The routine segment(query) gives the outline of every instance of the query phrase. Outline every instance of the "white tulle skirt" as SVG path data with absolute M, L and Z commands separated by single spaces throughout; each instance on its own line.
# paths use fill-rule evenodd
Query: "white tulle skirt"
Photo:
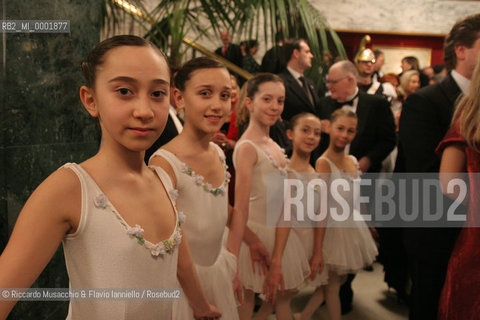
M 348 227 L 341 227 L 341 223 L 337 223 L 327 227 L 324 238 L 323 249 L 324 252 L 323 257 L 328 269 L 334 271 L 339 274 L 355 273 L 368 265 L 372 264 L 378 254 L 378 250 L 368 227 L 364 221 L 352 221 L 347 222 Z
M 222 247 L 220 254 L 215 263 L 210 266 L 200 266 L 196 265 L 196 267 L 201 285 L 209 303 L 214 305 L 222 314 L 222 319 L 228 319 L 239 320 L 237 305 L 232 286 L 232 281 L 235 275 L 236 269 L 236 259 L 234 255 Z M 180 301 L 173 303 L 172 320 L 194 320 L 193 312 L 185 295 Z
M 296 233 L 291 231 L 284 252 L 282 262 L 282 270 L 285 286 L 285 290 L 298 289 L 303 283 L 305 279 L 310 273 L 309 261 L 302 244 L 299 239 Z M 248 246 L 244 243 L 242 243 L 239 254 L 239 273 L 244 288 L 251 290 L 257 293 L 262 293 L 265 277 L 265 275 L 261 274 L 257 269 L 253 272 L 250 252 Z M 265 245 L 271 256 L 273 252 L 275 241 L 275 228 L 249 221 L 247 225 L 260 239 Z
M 309 260 L 309 262 L 313 255 L 314 245 L 314 228 L 295 228 L 294 231 L 297 235 L 304 248 L 306 254 Z M 328 269 L 324 262 L 323 270 L 317 274 L 313 281 L 309 278 L 305 279 L 302 287 L 318 287 L 322 285 L 326 285 L 328 282 Z

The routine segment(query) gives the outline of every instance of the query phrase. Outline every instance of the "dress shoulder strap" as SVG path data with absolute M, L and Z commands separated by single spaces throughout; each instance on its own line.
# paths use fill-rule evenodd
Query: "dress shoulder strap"
M 237 143 L 235 146 L 235 147 L 232 158 L 233 158 L 233 163 L 236 168 L 236 158 L 238 147 L 243 144 L 247 143 L 254 147 L 256 151 L 257 155 L 257 159 L 260 159 L 261 155 L 263 152 L 253 141 L 247 139 L 237 142 Z
M 218 153 L 220 158 L 223 159 L 225 159 L 225 154 L 223 150 L 215 143 L 214 142 L 210 142 L 210 144 L 214 146 Z
M 359 172 L 360 170 L 360 169 L 358 161 L 356 157 L 352 155 L 349 155 L 349 157 L 353 160 L 354 164 L 356 167 Z
M 75 163 L 66 163 L 60 168 L 67 168 L 74 172 L 78 178 L 80 182 L 81 188 L 81 205 L 80 220 L 77 229 L 74 233 L 66 235 L 67 238 L 72 238 L 80 234 L 85 228 L 87 217 L 88 212 L 87 208 L 89 207 L 90 197 L 92 197 L 89 192 L 88 181 L 91 181 L 93 186 L 97 188 L 96 184 L 90 176 L 79 164 Z M 94 190 L 90 190 L 90 192 L 94 192 Z
M 330 167 L 330 169 L 332 173 L 335 172 L 339 172 L 339 170 L 335 164 L 327 157 L 325 156 L 321 156 L 320 159 L 322 159 L 326 160 Z
M 175 179 L 177 180 L 177 184 L 178 184 L 180 176 L 180 174 L 182 166 L 182 162 L 171 152 L 162 148 L 160 148 L 152 155 L 150 159 L 151 159 L 155 156 L 157 156 L 161 157 L 167 161 L 170 165 L 175 175 Z M 156 168 L 156 166 L 150 166 L 153 167 L 159 174 L 159 172 Z

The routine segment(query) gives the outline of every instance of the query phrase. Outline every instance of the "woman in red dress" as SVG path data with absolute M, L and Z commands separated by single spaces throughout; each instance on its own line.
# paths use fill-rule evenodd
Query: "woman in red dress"
M 443 320 L 451 320 L 478 319 L 480 315 L 480 227 L 480 200 L 479 196 L 480 188 L 479 173 L 480 169 L 480 62 L 478 60 L 468 94 L 460 101 L 454 114 L 452 126 L 436 151 L 442 155 L 442 160 L 440 170 L 442 174 L 440 178 L 443 187 L 447 184 L 454 173 L 467 172 L 469 180 L 469 197 L 467 221 L 458 238 L 450 259 L 446 278 L 440 300 L 438 319 Z

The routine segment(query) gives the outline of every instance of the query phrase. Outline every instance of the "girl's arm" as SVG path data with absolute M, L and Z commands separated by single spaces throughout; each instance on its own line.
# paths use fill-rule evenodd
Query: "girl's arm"
M 246 225 L 243 237 L 243 241 L 249 246 L 252 259 L 252 268 L 255 273 L 255 262 L 261 262 L 261 267 L 260 272 L 263 272 L 263 274 L 267 274 L 267 270 L 270 265 L 270 259 L 268 251 L 264 245 L 255 233 Z M 230 205 L 228 205 L 228 212 L 229 214 L 227 224 L 228 227 L 231 228 L 231 219 L 233 212 L 233 207 Z
M 215 307 L 209 304 L 204 293 L 199 281 L 197 271 L 190 252 L 187 240 L 182 229 L 182 241 L 180 244 L 179 249 L 177 271 L 177 277 L 185 293 L 194 312 L 195 318 L 218 318 L 222 315 Z M 172 183 L 173 188 L 176 188 L 176 179 L 174 170 L 166 159 L 160 156 L 156 156 L 151 159 L 148 166 L 155 166 L 160 167 L 163 171 L 167 173 Z
M 314 280 L 318 273 L 322 272 L 324 266 L 323 261 L 322 246 L 323 248 L 323 241 L 325 233 L 325 225 L 324 221 L 320 221 L 316 226 L 314 230 L 314 241 L 313 254 L 310 260 L 310 271 L 311 269 L 310 280 Z
M 76 229 L 80 220 L 81 204 L 81 188 L 80 183 L 75 173 L 68 169 L 63 168 L 58 170 L 51 175 L 33 192 L 20 213 L 9 241 L 0 258 L 0 288 L 29 288 L 45 267 L 57 249 L 62 239 L 68 232 L 73 233 Z M 17 301 L 0 301 L 0 319 L 5 319 Z
M 236 170 L 235 193 L 235 205 L 233 209 L 230 226 L 230 230 L 227 242 L 227 249 L 237 257 L 238 257 L 241 243 L 243 238 L 246 225 L 248 219 L 249 201 L 253 168 L 257 160 L 257 156 L 255 148 L 248 144 L 244 144 L 239 146 L 236 152 Z
M 266 301 L 270 302 L 273 305 L 275 305 L 277 292 L 279 286 L 283 295 L 284 293 L 284 281 L 282 271 L 282 260 L 283 254 L 288 238 L 290 231 L 291 227 L 277 227 L 275 231 L 275 242 L 271 265 L 264 283 L 264 293 L 266 296 Z
M 449 182 L 453 179 L 457 178 L 465 180 L 465 175 L 459 174 L 466 171 L 466 162 L 465 145 L 457 144 L 452 144 L 447 147 L 443 150 L 440 168 L 439 172 L 440 172 L 439 178 L 443 193 L 455 201 L 458 197 L 460 192 L 460 188 L 454 188 L 453 193 L 447 193 L 447 189 Z M 465 197 L 462 203 L 465 204 L 468 202 L 468 197 Z
M 314 231 L 314 245 L 312 258 L 310 260 L 310 268 L 311 270 L 310 279 L 314 280 L 318 273 L 322 272 L 324 266 L 323 261 L 323 242 L 325 234 L 326 228 L 326 223 L 328 219 L 328 205 L 327 208 L 327 212 L 325 215 L 324 219 L 317 222 Z M 318 159 L 316 163 L 316 172 L 320 174 L 319 178 L 325 181 L 325 185 L 328 186 L 329 179 L 329 175 L 331 172 L 330 166 L 326 160 L 322 159 Z
M 195 318 L 199 319 L 204 318 L 217 318 L 221 317 L 221 313 L 213 306 L 209 304 L 205 296 L 199 281 L 197 272 L 193 262 L 185 236 L 182 228 L 182 242 L 180 243 L 179 250 L 177 272 L 177 277 L 189 302 L 193 309 Z

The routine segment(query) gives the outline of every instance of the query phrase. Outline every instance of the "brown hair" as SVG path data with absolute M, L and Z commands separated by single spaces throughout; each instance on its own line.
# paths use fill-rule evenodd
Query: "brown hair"
M 227 70 L 226 66 L 222 63 L 214 59 L 207 57 L 201 57 L 195 58 L 190 60 L 183 65 L 178 71 L 174 79 L 176 88 L 184 92 L 186 83 L 190 78 L 192 73 L 197 70 L 205 69 L 218 68 L 223 68 Z
M 418 59 L 416 57 L 412 56 L 406 56 L 401 60 L 402 62 L 405 61 L 411 65 L 412 66 L 412 70 L 420 70 L 419 63 Z
M 287 129 L 294 130 L 295 127 L 298 123 L 300 119 L 311 116 L 319 120 L 320 122 L 320 120 L 317 116 L 312 113 L 306 112 L 302 112 L 292 117 L 288 122 Z
M 344 116 L 356 119 L 358 120 L 356 113 L 350 110 L 340 108 L 333 112 L 330 117 L 330 123 L 334 123 L 339 117 Z
M 284 41 L 283 47 L 285 60 L 288 64 L 292 56 L 295 49 L 300 51 L 301 49 L 301 42 L 307 42 L 303 39 L 298 39 L 292 38 L 294 39 L 288 39 Z
M 81 64 L 81 68 L 86 82 L 86 86 L 94 89 L 96 77 L 97 67 L 104 63 L 104 57 L 107 52 L 115 48 L 123 46 L 127 46 L 150 47 L 160 54 L 160 56 L 164 58 L 167 63 L 168 68 L 168 60 L 162 51 L 151 42 L 140 37 L 132 35 L 119 35 L 107 39 L 101 42 L 91 51 L 87 57 Z M 170 75 L 170 68 L 169 70 L 168 69 Z
M 475 14 L 464 17 L 460 20 L 454 25 L 449 33 L 446 37 L 444 43 L 444 60 L 448 71 L 455 69 L 457 63 L 457 59 L 455 51 L 455 46 L 464 45 L 471 48 L 476 40 L 480 35 L 480 14 Z
M 238 96 L 238 100 L 236 110 L 236 118 L 235 123 L 238 128 L 239 128 L 244 124 L 248 122 L 249 118 L 249 113 L 248 109 L 244 106 L 244 101 L 246 97 L 247 87 L 247 83 L 245 83 L 240 90 Z

